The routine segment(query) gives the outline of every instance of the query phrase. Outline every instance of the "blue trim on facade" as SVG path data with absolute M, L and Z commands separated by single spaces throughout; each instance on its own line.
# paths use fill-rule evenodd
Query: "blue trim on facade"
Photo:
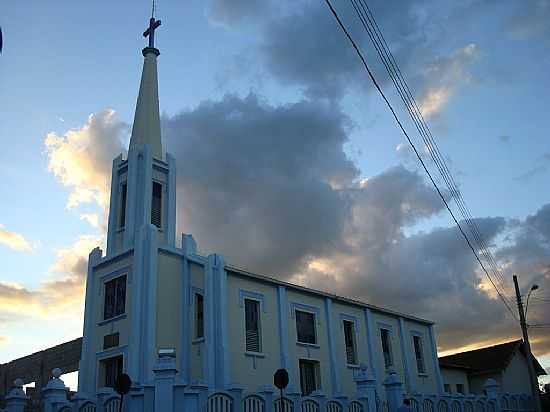
M 358 321 L 357 317 L 344 313 L 340 313 L 339 317 L 340 321 L 340 325 L 343 329 L 343 322 L 344 320 L 349 321 L 354 323 L 354 327 L 356 328 L 356 334 L 357 332 L 358 325 Z
M 288 318 L 286 309 L 287 305 L 286 292 L 286 288 L 283 286 L 278 286 L 277 293 L 277 297 L 279 317 L 278 321 L 279 327 L 280 349 L 280 362 L 281 368 L 289 369 L 289 347 L 288 324 Z
M 131 266 L 129 265 L 122 268 L 112 272 L 105 274 L 100 277 L 100 280 L 104 283 L 109 281 L 124 274 L 127 274 L 127 279 L 129 279 L 131 274 Z
M 203 296 L 204 298 L 205 294 L 205 290 L 204 289 L 193 286 L 192 286 L 189 291 L 189 304 L 190 306 L 194 306 L 195 305 L 194 298 L 195 294 L 199 294 Z
M 189 263 L 186 257 L 183 255 L 182 262 L 182 279 L 181 302 L 180 314 L 182 323 L 180 333 L 180 343 L 181 353 L 177 354 L 179 356 L 180 364 L 179 366 L 181 379 L 185 385 L 190 382 L 190 362 L 189 355 L 190 351 L 191 327 L 191 322 L 190 318 L 192 315 L 189 310 L 190 302 L 190 272 Z
M 216 381 L 216 370 L 215 331 L 215 304 L 216 300 L 215 291 L 215 286 L 212 261 L 209 258 L 204 268 L 205 285 L 204 308 L 204 329 L 206 352 L 206 361 L 204 365 L 203 378 L 211 389 L 214 388 Z
M 79 364 L 79 368 L 78 391 L 86 393 L 94 393 L 95 389 L 90 381 L 91 370 L 95 370 L 95 366 L 91 365 L 92 359 L 89 359 L 91 344 L 90 339 L 92 335 L 94 320 L 95 296 L 94 289 L 95 291 L 94 267 L 101 258 L 102 252 L 100 248 L 96 247 L 89 255 L 87 277 L 87 285 L 85 295 L 85 305 L 84 316 L 83 335 L 81 353 L 81 358 Z
M 405 378 L 405 385 L 408 393 L 415 393 L 415 386 L 413 378 L 411 372 L 409 354 L 405 343 L 408 339 L 405 334 L 404 320 L 400 316 L 398 320 L 399 324 L 400 346 L 402 354 L 402 359 L 403 367 Z
M 168 153 L 166 154 L 168 166 L 167 187 L 167 209 L 166 230 L 167 244 L 173 247 L 175 246 L 176 228 L 176 163 L 174 157 Z
M 444 385 L 439 365 L 439 362 L 437 354 L 437 348 L 435 336 L 435 332 L 432 324 L 428 328 L 432 351 L 432 358 L 437 382 L 439 390 L 439 393 L 444 393 Z
M 369 365 L 373 373 L 373 376 L 377 379 L 376 371 L 377 367 L 377 360 L 374 353 L 374 338 L 373 340 L 374 328 L 372 314 L 370 308 L 365 308 L 364 311 L 365 325 L 367 337 L 367 348 L 369 363 Z
M 153 369 L 157 358 L 156 347 L 156 315 L 157 279 L 157 264 L 158 250 L 156 240 L 157 227 L 149 223 L 143 226 L 146 232 L 146 241 L 145 254 L 146 264 L 145 291 L 147 292 L 145 310 L 146 319 L 144 335 L 145 340 L 144 351 L 142 358 L 144 361 L 144 375 L 147 381 L 152 381 L 154 377 Z
M 122 320 L 127 318 L 127 314 L 125 311 L 125 313 L 115 316 L 111 318 L 102 320 L 98 322 L 97 323 L 98 326 L 102 326 L 111 323 L 121 320 Z
M 112 255 L 115 251 L 115 237 L 117 232 L 118 226 L 119 201 L 118 197 L 119 189 L 119 179 L 120 175 L 119 166 L 122 161 L 122 154 L 113 159 L 112 166 L 111 191 L 110 194 L 110 208 L 108 220 L 107 247 L 106 255 Z
M 239 307 L 244 307 L 244 299 L 246 298 L 250 298 L 256 300 L 260 302 L 261 309 L 263 313 L 267 313 L 265 302 L 265 298 L 263 294 L 258 292 L 251 291 L 240 289 L 239 290 Z
M 336 353 L 336 346 L 335 342 L 336 340 L 335 336 L 338 329 L 334 327 L 333 320 L 332 300 L 326 296 L 325 301 L 325 313 L 327 325 L 327 334 L 329 350 L 330 367 L 331 383 L 332 392 L 333 396 L 341 395 L 341 386 L 340 382 L 341 380 L 338 374 L 338 367 Z

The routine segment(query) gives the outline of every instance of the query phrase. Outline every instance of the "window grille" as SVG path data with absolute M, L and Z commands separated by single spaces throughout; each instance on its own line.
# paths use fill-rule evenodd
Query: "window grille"
M 103 365 L 105 373 L 104 387 L 110 387 L 114 388 L 116 381 L 123 371 L 123 356 L 119 355 L 114 357 L 105 359 L 101 361 Z
M 125 313 L 126 283 L 126 275 L 124 275 L 111 280 L 105 283 L 104 319 L 106 320 Z
M 246 343 L 246 351 L 251 352 L 261 352 L 260 333 L 259 305 L 259 302 L 254 300 L 249 299 L 245 299 L 245 323 L 246 337 L 245 335 Z
M 316 344 L 315 319 L 315 315 L 312 313 L 296 310 L 295 315 L 296 319 L 297 337 L 297 341 L 301 343 Z
M 424 358 L 423 356 L 422 341 L 420 336 L 413 336 L 413 340 L 415 355 L 417 366 L 418 373 L 424 374 L 425 372 Z
M 357 360 L 355 342 L 355 338 L 354 323 L 350 321 L 345 320 L 343 321 L 345 342 L 346 354 L 346 359 L 347 363 L 353 365 L 357 364 Z
M 151 223 L 161 229 L 162 223 L 162 185 L 157 182 L 153 182 L 152 192 L 151 215 Z
M 385 366 L 386 369 L 391 367 L 393 366 L 393 362 L 391 346 L 390 335 L 390 331 L 386 329 L 381 329 L 381 339 L 384 358 L 384 362 Z
M 308 396 L 314 391 L 320 389 L 320 377 L 319 362 L 310 360 L 300 359 L 299 363 L 300 373 L 300 379 L 301 391 L 303 396 Z

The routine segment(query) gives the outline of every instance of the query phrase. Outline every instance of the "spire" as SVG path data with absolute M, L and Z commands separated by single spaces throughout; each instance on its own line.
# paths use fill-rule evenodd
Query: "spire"
M 147 144 L 151 146 L 153 157 L 158 159 L 162 159 L 162 149 L 160 125 L 157 68 L 157 58 L 160 53 L 154 44 L 154 38 L 155 30 L 161 25 L 161 21 L 151 17 L 149 24 L 149 28 L 143 33 L 143 37 L 149 37 L 149 45 L 142 50 L 144 61 L 139 93 L 137 101 L 134 120 L 130 142 L 130 148 L 141 145 Z

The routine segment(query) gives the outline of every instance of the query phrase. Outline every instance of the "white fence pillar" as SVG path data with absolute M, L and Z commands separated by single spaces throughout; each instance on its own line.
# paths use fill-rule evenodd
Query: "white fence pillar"
M 23 386 L 23 381 L 20 379 L 16 379 L 14 382 L 14 386 L 5 399 L 6 401 L 6 412 L 23 412 L 27 404 L 29 397 L 28 398 L 22 388 Z
M 175 350 L 166 350 L 159 353 L 158 360 L 153 369 L 155 386 L 155 411 L 174 411 L 174 387 L 175 377 L 177 373 L 175 354 Z
M 366 365 L 362 363 L 360 371 L 359 371 L 354 374 L 354 380 L 356 384 L 357 391 L 356 395 L 357 399 L 363 406 L 365 412 L 376 412 L 376 380 L 374 373 L 370 373 Z
M 499 384 L 493 379 L 488 379 L 484 385 L 484 389 L 487 395 L 488 401 L 494 403 L 495 407 L 495 412 L 501 412 L 500 397 L 499 398 L 500 389 Z
M 60 377 L 62 373 L 61 369 L 57 368 L 52 370 L 52 378 L 48 382 L 45 388 L 42 389 L 42 396 L 44 408 L 44 412 L 56 412 L 60 405 L 67 403 L 67 389 L 64 384 Z
M 383 383 L 386 393 L 386 398 L 389 412 L 396 412 L 401 405 L 403 401 L 403 384 L 398 378 L 395 372 L 391 372 L 386 378 Z

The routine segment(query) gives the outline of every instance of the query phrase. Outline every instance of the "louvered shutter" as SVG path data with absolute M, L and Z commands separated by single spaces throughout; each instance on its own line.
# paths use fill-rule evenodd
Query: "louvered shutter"
M 259 302 L 249 299 L 245 299 L 245 311 L 246 347 L 246 351 L 253 352 L 261 352 L 260 342 L 259 319 Z

